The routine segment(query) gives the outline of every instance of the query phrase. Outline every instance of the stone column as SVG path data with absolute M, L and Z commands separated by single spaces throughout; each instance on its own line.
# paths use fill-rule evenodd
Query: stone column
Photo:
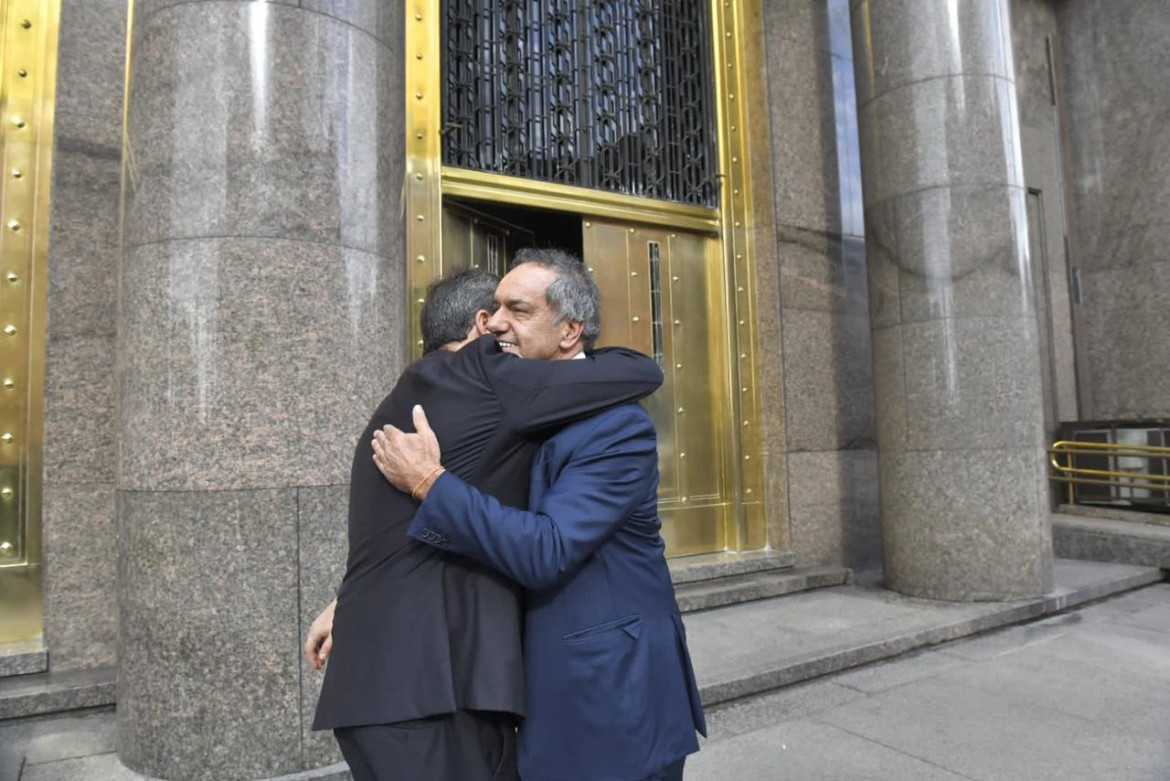
M 852 7 L 874 362 L 884 565 L 888 587 L 910 595 L 949 600 L 1005 600 L 1037 596 L 1051 588 L 1051 558 L 1037 323 L 1032 283 L 1007 0 L 855 0 Z
M 400 206 L 403 160 L 402 8 L 382 0 L 249 2 L 245 0 L 139 0 L 135 3 L 124 163 L 124 227 L 118 323 L 120 445 L 118 483 L 119 558 L 118 753 L 132 770 L 165 779 L 254 778 L 288 774 L 339 761 L 331 736 L 308 733 L 320 676 L 303 668 L 299 648 L 309 619 L 330 599 L 343 571 L 348 476 L 356 438 L 403 365 L 406 338 Z

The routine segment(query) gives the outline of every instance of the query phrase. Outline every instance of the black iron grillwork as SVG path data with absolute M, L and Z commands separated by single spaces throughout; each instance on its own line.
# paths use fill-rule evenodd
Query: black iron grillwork
M 716 206 L 718 187 L 709 8 L 706 0 L 444 0 L 444 163 L 451 166 L 703 206 Z

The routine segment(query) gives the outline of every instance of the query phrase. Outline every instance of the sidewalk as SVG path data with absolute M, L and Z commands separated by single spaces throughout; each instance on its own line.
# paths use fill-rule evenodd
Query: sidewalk
M 1167 781 L 1170 777 L 1170 584 L 1162 583 L 1063 614 L 928 650 L 709 709 L 710 738 L 688 764 L 687 781 L 878 781 L 952 781 L 963 779 L 1006 781 Z

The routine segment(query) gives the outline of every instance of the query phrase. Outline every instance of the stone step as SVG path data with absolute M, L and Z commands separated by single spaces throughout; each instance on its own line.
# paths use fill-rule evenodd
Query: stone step
M 0 679 L 12 676 L 19 676 L 45 672 L 47 668 L 47 654 L 41 639 L 15 642 L 0 644 Z
M 32 674 L 0 679 L 0 721 L 112 705 L 115 701 L 115 689 L 116 667 L 89 670 Z
M 672 583 L 677 586 L 683 584 L 706 580 L 713 580 L 729 576 L 791 568 L 796 558 L 791 552 L 769 551 L 752 551 L 741 553 L 733 553 L 727 552 L 680 557 L 668 560 Z
M 1134 523 L 1156 525 L 1170 527 L 1170 512 L 1143 511 L 1129 506 L 1081 505 L 1060 504 L 1056 510 L 1055 515 L 1101 519 L 1105 520 L 1126 521 Z
M 784 596 L 819 588 L 843 585 L 850 581 L 850 570 L 844 567 L 822 566 L 804 568 L 767 570 L 682 583 L 675 586 L 675 593 L 681 612 L 688 613 L 716 608 L 747 602 Z
M 686 614 L 684 621 L 703 703 L 708 707 L 904 654 L 918 648 L 933 645 L 1035 619 L 1164 580 L 1163 570 L 1151 567 L 1057 559 L 1054 565 L 1055 588 L 1047 595 L 1034 599 L 997 603 L 958 603 L 909 598 L 878 588 L 847 585 Z
M 1170 527 L 1146 523 L 1139 523 L 1059 513 L 1055 513 L 1052 518 L 1054 554 L 1063 558 L 1153 566 L 1170 569 Z

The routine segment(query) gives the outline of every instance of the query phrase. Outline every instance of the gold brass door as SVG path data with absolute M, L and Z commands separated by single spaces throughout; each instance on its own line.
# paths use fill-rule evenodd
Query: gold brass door
M 656 424 L 659 439 L 660 509 L 668 555 L 677 556 L 724 550 L 737 511 L 731 462 L 735 445 L 725 425 L 731 418 L 728 400 L 727 345 L 722 267 L 717 240 L 704 235 L 591 219 L 583 223 L 583 257 L 602 291 L 602 335 L 599 345 L 625 345 L 655 357 L 664 370 L 665 385 L 645 403 Z
M 45 326 L 53 117 L 59 4 L 58 0 L 0 0 L 0 154 L 4 158 L 0 171 L 0 253 L 4 266 L 0 282 L 0 643 L 34 640 L 42 634 L 41 519 Z

